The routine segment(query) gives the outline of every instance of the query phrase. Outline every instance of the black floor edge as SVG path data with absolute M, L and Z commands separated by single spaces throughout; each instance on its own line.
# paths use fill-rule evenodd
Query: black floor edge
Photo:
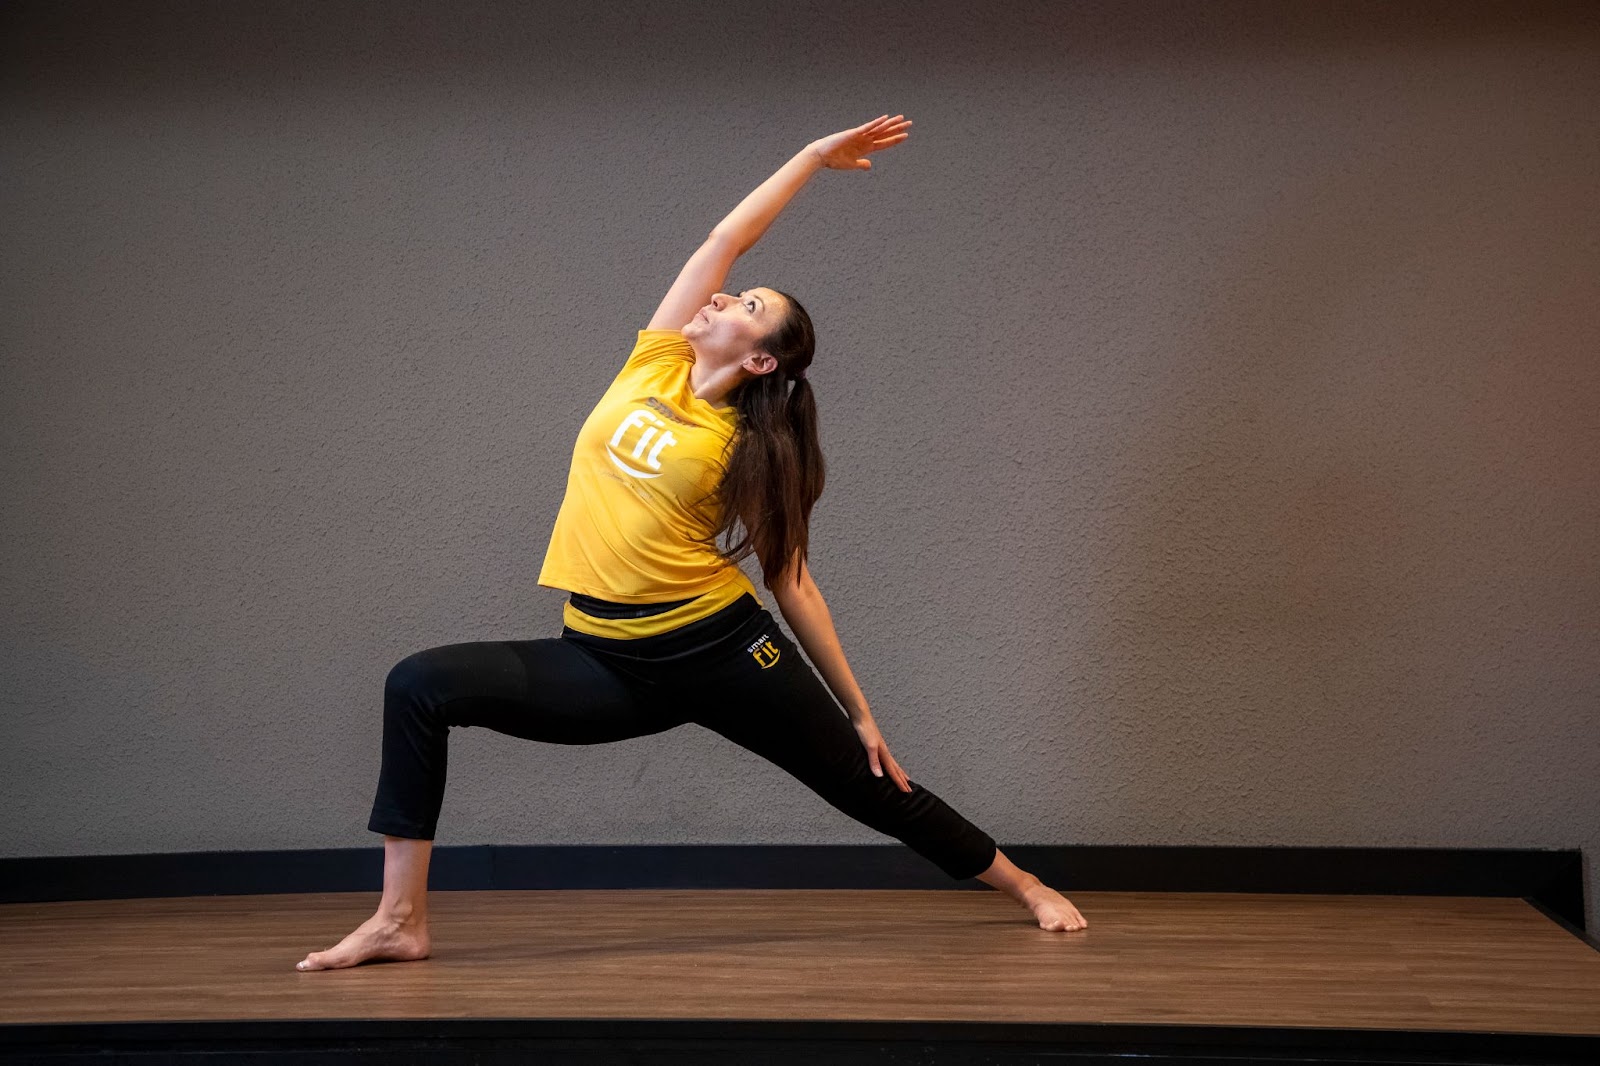
M 1590 947 L 1600 953 L 1600 938 L 1569 922 L 1564 916 L 1553 911 L 1541 900 L 1523 897 L 1525 901 L 1536 908 L 1565 930 L 1582 941 Z
M 883 1060 L 890 1051 L 923 1053 L 894 1061 L 992 1061 L 999 1052 L 1085 1058 L 1099 1056 L 1193 1061 L 1215 1055 L 1238 1061 L 1466 1062 L 1477 1063 L 1590 1063 L 1600 1060 L 1600 1037 L 1537 1033 L 1090 1023 L 1053 1024 L 996 1022 L 592 1019 L 423 1019 L 386 1021 L 345 1019 L 232 1022 L 201 1021 L 0 1026 L 0 1054 L 185 1055 L 309 1052 L 392 1053 L 404 1051 L 457 1051 L 477 1055 L 496 1050 L 622 1054 L 629 1062 L 652 1061 L 651 1052 L 668 1057 L 692 1052 L 710 1061 L 745 1051 L 775 1062 L 769 1052 L 786 1048 L 797 1054 L 821 1054 L 815 1061 Z

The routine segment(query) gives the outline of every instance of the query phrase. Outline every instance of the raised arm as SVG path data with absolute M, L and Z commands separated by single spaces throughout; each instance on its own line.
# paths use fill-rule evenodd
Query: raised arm
M 734 261 L 755 244 L 796 193 L 820 168 L 870 170 L 871 164 L 864 156 L 905 140 L 911 122 L 900 116 L 886 116 L 810 143 L 744 199 L 728 216 L 716 225 L 705 242 L 689 258 L 650 321 L 648 329 L 679 329 L 720 290 Z

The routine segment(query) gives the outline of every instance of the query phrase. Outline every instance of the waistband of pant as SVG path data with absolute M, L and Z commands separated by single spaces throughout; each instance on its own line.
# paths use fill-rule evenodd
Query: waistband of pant
M 618 619 L 646 617 L 668 611 L 691 602 L 699 596 L 674 601 L 637 604 L 619 603 L 571 592 L 568 600 L 581 612 L 595 618 Z
M 755 598 L 747 592 L 731 603 L 710 615 L 663 633 L 629 639 L 617 639 L 592 635 L 563 626 L 561 636 L 595 650 L 636 660 L 668 662 L 686 659 L 715 649 L 739 634 L 756 618 L 766 613 Z

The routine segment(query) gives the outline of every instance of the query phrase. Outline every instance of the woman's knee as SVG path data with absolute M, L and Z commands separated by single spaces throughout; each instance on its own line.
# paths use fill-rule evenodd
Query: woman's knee
M 447 702 L 451 694 L 453 681 L 461 673 L 451 654 L 451 646 L 420 650 L 407 655 L 392 666 L 385 679 L 384 700 L 387 712 L 422 713 Z
M 431 651 L 419 651 L 408 655 L 393 665 L 385 678 L 385 696 L 412 697 L 426 689 L 435 671 L 435 660 Z
M 879 778 L 868 770 L 863 773 L 854 775 L 827 798 L 838 808 L 852 817 L 875 828 L 899 826 L 913 820 L 926 811 L 929 794 L 917 782 L 907 780 L 912 790 L 904 791 L 886 774 Z
M 420 650 L 407 655 L 392 666 L 385 680 L 385 688 L 414 693 L 437 690 L 454 678 L 472 672 L 471 644 L 452 644 Z

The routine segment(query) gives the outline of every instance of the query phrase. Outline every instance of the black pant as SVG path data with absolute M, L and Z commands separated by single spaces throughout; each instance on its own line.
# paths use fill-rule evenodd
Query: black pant
M 595 637 L 563 626 L 560 638 L 459 643 L 412 653 L 392 668 L 385 682 L 382 767 L 368 828 L 375 832 L 413 839 L 434 839 L 445 788 L 449 726 L 483 726 L 518 738 L 564 744 L 606 743 L 662 732 L 692 721 L 778 765 L 847 815 L 903 842 L 957 880 L 986 871 L 996 854 L 996 841 L 914 780 L 910 793 L 899 789 L 888 774 L 874 776 L 858 734 L 825 685 L 767 610 L 748 594 L 711 616 L 656 636 L 625 640 Z

